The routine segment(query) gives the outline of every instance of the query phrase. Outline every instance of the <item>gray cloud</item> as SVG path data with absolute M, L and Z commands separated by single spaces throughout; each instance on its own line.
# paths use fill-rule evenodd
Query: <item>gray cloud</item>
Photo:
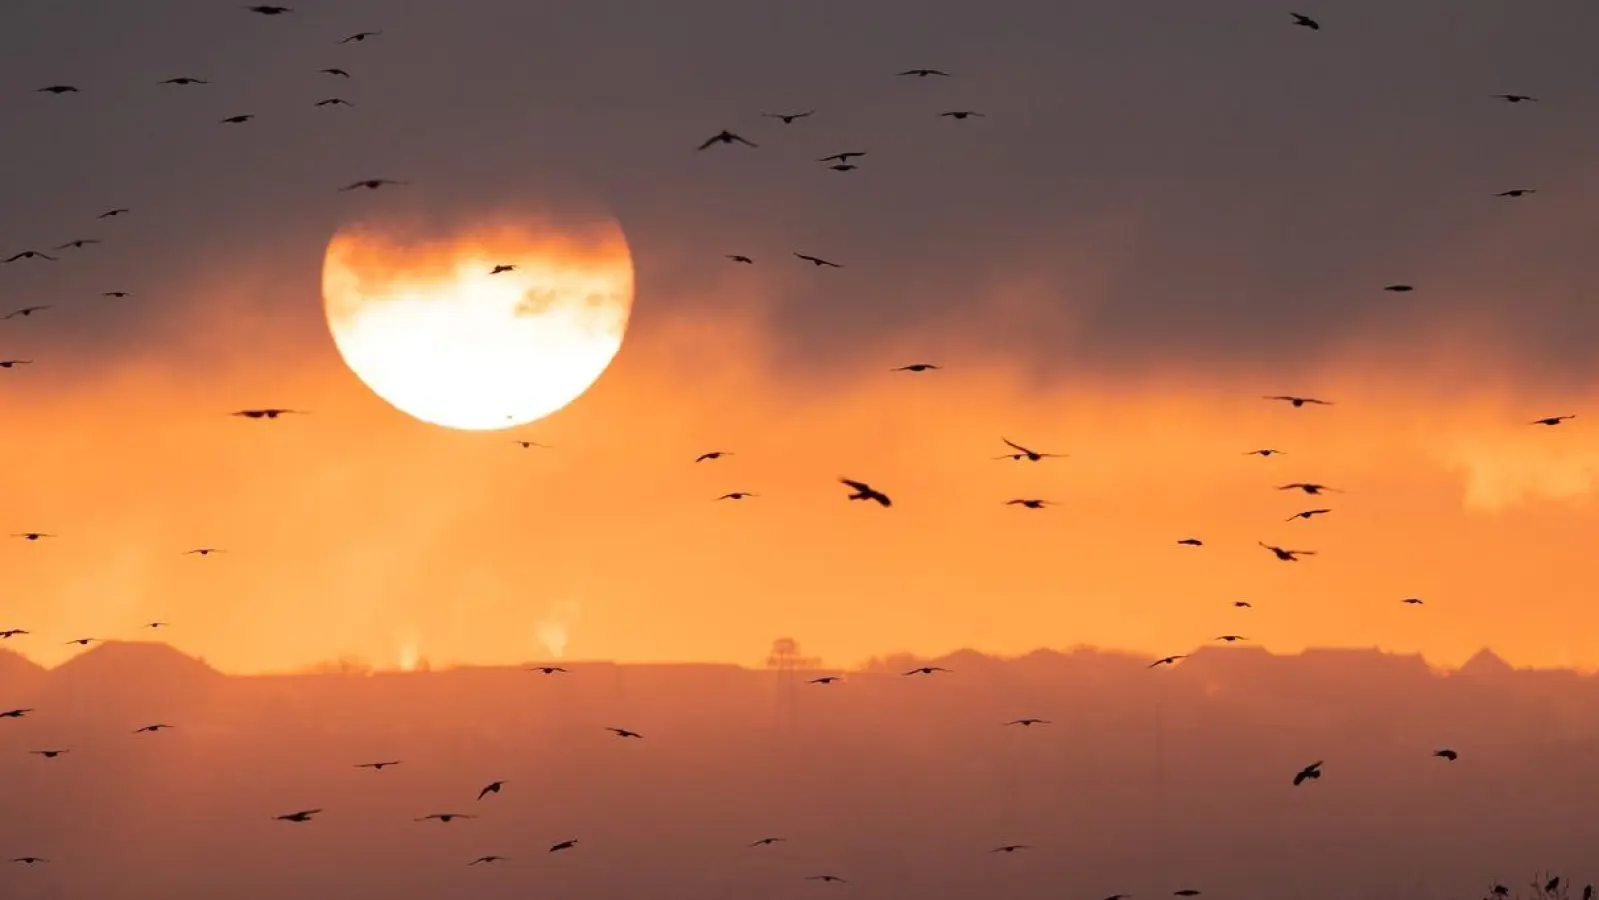
M 299 3 L 293 15 L 266 19 L 229 4 L 174 0 L 141 4 L 21 0 L 0 13 L 1 249 L 47 248 L 81 236 L 107 240 L 55 262 L 0 267 L 0 300 L 61 303 L 58 315 L 0 335 L 0 354 L 174 352 L 193 345 L 177 325 L 195 303 L 290 324 L 320 338 L 319 265 L 324 241 L 352 213 L 396 200 L 335 189 L 361 177 L 401 178 L 455 206 L 525 204 L 588 192 L 621 218 L 639 263 L 638 332 L 718 298 L 735 274 L 775 302 L 783 353 L 827 358 L 862 352 L 860 334 L 925 332 L 932 352 L 951 334 L 1041 365 L 1123 370 L 1159 365 L 1284 366 L 1365 333 L 1416 338 L 1462 314 L 1524 350 L 1549 378 L 1586 379 L 1598 319 L 1586 290 L 1599 271 L 1592 245 L 1599 195 L 1590 149 L 1599 144 L 1591 50 L 1599 9 L 1578 0 L 1557 0 L 1532 15 L 1492 0 L 1338 3 L 1311 34 L 1274 4 L 1123 3 L 1070 7 L 1038 0 L 850 3 L 833 0 L 783 7 L 719 0 L 595 2 L 547 8 L 500 0 L 437 4 Z M 856 172 L 831 173 L 813 159 L 843 149 L 870 151 Z M 724 126 L 762 145 L 692 149 Z M 954 71 L 954 79 L 894 78 L 899 69 L 927 65 Z M 814 270 L 791 258 L 793 249 L 838 260 L 845 270 Z M 249 274 L 230 290 L 203 292 L 229 265 Z M 817 115 L 786 126 L 759 113 L 814 107 Z M 722 253 L 749 253 L 758 265 L 730 274 Z M 343 34 L 370 28 L 385 34 L 364 44 L 337 45 Z M 1488 96 L 1508 90 L 1543 98 L 1512 107 Z M 33 92 L 58 81 L 84 90 L 61 98 Z M 938 112 L 975 108 L 989 116 L 956 123 Z M 1513 186 L 1542 191 L 1516 202 L 1491 196 Z M 111 206 L 133 207 L 133 215 L 98 223 L 93 217 Z M 213 82 L 186 88 L 156 85 L 181 74 Z M 314 108 L 328 96 L 349 98 L 355 108 Z M 1379 290 L 1396 280 L 1419 286 L 1406 296 Z M 216 122 L 238 112 L 259 117 L 239 127 Z M 350 81 L 316 73 L 329 65 L 351 69 Z M 99 300 L 106 290 L 134 290 L 128 301 Z

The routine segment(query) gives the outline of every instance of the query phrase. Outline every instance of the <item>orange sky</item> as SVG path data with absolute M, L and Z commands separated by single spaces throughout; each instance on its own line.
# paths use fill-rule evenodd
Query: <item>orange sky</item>
M 901 649 L 930 655 L 965 646 L 1005 653 L 1086 643 L 1166 655 L 1233 631 L 1285 652 L 1308 645 L 1377 645 L 1455 664 L 1485 644 L 1519 664 L 1599 665 L 1598 620 L 1579 580 L 1591 552 L 1592 487 L 1599 442 L 1582 417 L 1555 430 L 1524 425 L 1531 417 L 1576 411 L 1582 401 L 1481 378 L 1451 390 L 1453 376 L 1505 360 L 1455 353 L 1443 337 L 1405 369 L 1377 342 L 1339 350 L 1293 381 L 1245 371 L 1223 378 L 1174 371 L 1131 384 L 1041 379 L 966 350 L 950 327 L 816 371 L 777 367 L 758 297 L 742 297 L 732 273 L 712 287 L 746 312 L 652 321 L 630 334 L 620 356 L 591 392 L 554 417 L 514 432 L 556 447 L 521 451 L 506 433 L 453 432 L 415 421 L 384 405 L 343 368 L 326 337 L 298 346 L 283 326 L 223 312 L 193 314 L 191 334 L 133 367 L 68 382 L 36 366 L 0 399 L 8 433 L 0 463 L 27 478 L 7 480 L 4 530 L 59 532 L 55 541 L 0 543 L 5 582 L 4 626 L 34 631 L 8 644 L 47 664 L 68 657 L 68 638 L 133 636 L 147 619 L 172 621 L 169 641 L 227 671 L 285 670 L 348 654 L 395 666 L 409 644 L 431 662 L 506 663 L 554 655 L 538 635 L 565 632 L 567 657 L 758 661 L 773 638 L 788 635 L 836 666 Z M 845 502 L 840 474 L 867 480 L 895 497 L 892 510 Z M 1002 436 L 1072 457 L 1034 465 L 996 461 Z M 264 423 L 228 417 L 227 410 L 267 404 L 309 409 L 313 415 Z M 1257 399 L 1283 390 L 1333 398 L 1338 406 L 1297 410 Z M 1349 489 L 1325 502 L 1271 489 L 1300 479 Z M 193 291 L 227 310 L 226 292 L 250 290 L 247 272 Z M 1321 552 L 1295 565 L 1276 562 L 1256 540 Z M 920 377 L 886 370 L 925 356 L 948 366 Z M 1043 497 L 1062 505 L 1037 512 L 1002 505 L 1012 497 Z M 1288 515 L 1322 504 L 1332 515 L 1285 524 Z M 728 448 L 735 456 L 695 466 L 695 454 Z M 741 503 L 711 501 L 732 489 L 763 495 Z M 181 552 L 205 544 L 231 552 L 202 559 Z M 1241 454 L 1263 445 L 1287 451 L 1271 460 Z

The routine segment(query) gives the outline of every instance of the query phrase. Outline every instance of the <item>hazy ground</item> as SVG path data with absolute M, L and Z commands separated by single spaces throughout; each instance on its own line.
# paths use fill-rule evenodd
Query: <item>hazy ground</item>
M 49 864 L 0 868 L 0 893 L 9 898 L 434 897 L 443 895 L 734 898 L 995 896 L 1095 900 L 1116 892 L 1154 898 L 1191 885 L 1209 897 L 1478 897 L 1495 880 L 1519 887 L 1549 869 L 1580 885 L 1595 877 L 1593 808 L 1599 799 L 1599 680 L 1569 672 L 1513 672 L 1486 654 L 1456 673 L 1432 673 L 1420 659 L 1342 650 L 1278 658 L 1247 649 L 1207 651 L 1171 669 L 1147 670 L 1143 660 L 1084 651 L 1003 661 L 966 653 L 944 660 L 953 674 L 904 678 L 900 659 L 827 688 L 733 667 L 576 665 L 559 677 L 501 668 L 406 674 L 225 677 L 161 645 L 109 644 L 50 672 L 0 654 L 0 708 L 38 707 L 27 719 L 0 719 L 0 778 L 6 786 L 0 856 L 43 855 Z M 1321 782 L 1292 788 L 1293 772 L 1318 758 L 1327 761 Z M 327 813 L 302 826 L 272 816 L 317 806 Z M 414 817 L 458 810 L 483 817 L 444 825 Z M 1030 730 L 1001 724 L 1024 715 L 1053 720 Z M 614 724 L 642 732 L 644 740 L 620 740 L 603 729 Z M 382 773 L 353 768 L 356 762 L 404 759 Z M 73 752 L 52 761 L 26 752 L 57 746 Z M 479 788 L 501 778 L 505 792 L 476 801 Z M 155 721 L 178 726 L 159 735 L 131 733 Z M 1429 756 L 1446 745 L 1462 755 L 1453 765 Z M 466 866 L 489 853 L 511 857 L 497 866 Z M 745 845 L 769 834 L 790 840 L 765 848 Z M 849 879 L 845 885 L 804 880 L 825 872 Z M 1010 855 L 987 851 L 1009 842 L 1032 847 Z M 551 855 L 548 845 L 571 837 L 578 847 Z

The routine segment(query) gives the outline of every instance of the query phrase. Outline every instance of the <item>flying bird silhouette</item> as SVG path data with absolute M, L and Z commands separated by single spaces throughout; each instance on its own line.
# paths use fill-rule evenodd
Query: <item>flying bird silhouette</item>
M 1233 601 L 1232 605 L 1236 608 L 1252 608 L 1252 604 L 1248 601 Z
M 1399 602 L 1408 605 L 1422 605 L 1425 603 L 1422 599 L 1414 597 L 1404 598 Z
M 41 539 L 56 537 L 56 534 L 36 532 L 13 533 L 9 536 L 30 541 L 37 541 Z
M 17 857 L 12 859 L 12 862 L 31 866 L 36 864 L 49 862 L 46 858 L 34 856 Z
M 175 77 L 159 82 L 163 85 L 171 85 L 184 86 L 198 84 L 208 84 L 209 82 L 204 80 L 190 77 Z
M 642 739 L 643 735 L 625 728 L 611 727 L 605 728 L 620 738 L 633 738 Z
M 1227 634 L 1225 635 L 1217 636 L 1214 640 L 1230 643 L 1241 641 L 1246 641 L 1251 640 L 1244 636 L 1232 634 Z
M 738 135 L 724 129 L 706 140 L 698 146 L 697 150 L 704 150 L 718 143 L 726 144 L 741 143 L 753 148 L 757 145 Z
M 297 823 L 303 823 L 311 821 L 313 816 L 322 812 L 322 808 L 317 808 L 298 811 L 288 814 L 276 816 L 275 820 Z
M 381 187 L 389 185 L 404 185 L 409 183 L 405 181 L 378 178 L 380 179 L 368 179 L 357 181 L 339 189 L 340 192 L 352 191 L 361 188 L 369 190 L 375 190 Z
M 280 15 L 286 13 L 292 12 L 292 9 L 288 7 L 271 5 L 256 5 L 245 7 L 250 11 L 258 14 L 270 16 Z
M 1053 505 L 1050 501 L 1039 499 L 1030 499 L 1013 499 L 1006 501 L 1005 505 L 1019 505 L 1025 508 L 1032 509 L 1041 509 L 1049 505 Z
M 45 749 L 43 750 L 34 750 L 30 751 L 31 754 L 40 756 L 47 759 L 55 759 L 71 751 L 64 749 Z
M 994 848 L 989 851 L 991 853 L 1012 853 L 1019 850 L 1029 849 L 1028 845 L 1011 844 Z
M 1528 424 L 1538 425 L 1553 426 L 1561 424 L 1563 421 L 1575 418 L 1575 414 L 1547 417 L 1532 421 Z
M 835 171 L 844 172 L 856 170 L 858 166 L 848 163 L 838 163 L 827 167 L 830 169 Z
M 113 208 L 97 216 L 97 219 L 102 219 L 111 218 L 130 213 L 132 211 L 127 208 Z
M 715 500 L 732 500 L 736 501 L 748 498 L 757 497 L 760 495 L 751 492 L 743 491 L 733 491 L 720 496 Z
M 753 264 L 754 260 L 747 256 L 739 254 L 726 254 L 724 257 L 736 263 L 749 264 Z
M 1262 399 L 1287 402 L 1296 408 L 1301 408 L 1307 404 L 1320 405 L 1333 405 L 1330 401 L 1326 401 L 1315 398 L 1290 395 L 1276 395 L 1274 396 L 1266 396 Z
M 500 793 L 503 786 L 506 782 L 502 780 L 498 780 L 490 783 L 482 788 L 477 796 L 477 800 L 481 801 L 488 794 L 496 794 Z
M 530 667 L 527 671 L 539 672 L 544 675 L 565 674 L 568 670 L 558 666 L 538 666 Z
M 164 627 L 170 627 L 170 623 L 162 621 L 152 621 L 144 625 L 144 627 L 153 630 L 157 630 Z
M 1324 492 L 1343 493 L 1343 491 L 1318 483 L 1290 483 L 1275 488 L 1278 490 L 1299 490 L 1308 495 L 1317 495 Z
M 539 448 L 548 449 L 554 449 L 549 445 L 529 440 L 513 439 L 513 443 L 517 444 L 523 449 Z
M 813 880 L 825 882 L 846 883 L 845 879 L 829 874 L 806 876 L 806 880 Z
M 963 120 L 972 117 L 985 117 L 984 113 L 970 110 L 961 110 L 959 111 L 948 111 L 940 114 L 941 117 L 949 117 L 958 120 Z
M 241 114 L 228 117 L 220 120 L 220 124 L 241 124 L 252 120 L 255 116 L 252 114 Z
M 1527 195 L 1537 193 L 1537 189 L 1511 189 L 1494 195 L 1498 197 L 1517 198 Z
M 1002 437 L 1002 442 L 1011 447 L 1016 453 L 1002 455 L 994 459 L 1026 460 L 1034 463 L 1046 458 L 1061 458 L 1066 456 L 1065 454 L 1047 453 L 1035 451 Z
M 316 107 L 335 106 L 341 105 L 353 107 L 354 104 L 341 98 L 333 97 L 319 101 L 314 104 Z
M 922 78 L 930 76 L 936 76 L 951 77 L 949 73 L 938 69 L 922 68 L 920 69 L 908 69 L 897 74 L 900 76 L 912 76 Z
M 123 291 L 111 291 L 107 292 L 103 292 L 101 296 L 109 298 L 125 298 L 131 295 L 127 292 Z
M 832 162 L 847 163 L 849 159 L 867 155 L 866 151 L 848 151 L 838 153 L 818 159 L 819 162 Z
M 480 864 L 490 864 L 505 860 L 505 857 L 497 855 L 488 855 L 477 858 L 467 865 L 474 866 Z
M 833 675 L 823 676 L 811 679 L 806 683 L 815 684 L 826 686 L 842 680 L 842 676 Z
M 7 718 L 20 719 L 35 711 L 33 708 L 16 708 L 0 712 L 0 718 Z
M 498 264 L 493 267 L 489 273 L 491 275 L 495 275 L 516 270 L 517 266 L 513 264 Z
M 31 250 L 24 250 L 9 257 L 4 260 L 5 263 L 10 263 L 26 259 L 41 259 L 49 261 L 57 261 L 57 257 L 50 256 L 42 252 Z
M 578 843 L 578 839 L 568 839 L 552 845 L 547 852 L 556 852 L 571 849 Z
M 382 771 L 384 768 L 401 764 L 402 760 L 392 760 L 388 761 L 371 762 L 354 765 L 357 768 L 369 768 L 375 771 Z
M 757 840 L 747 845 L 748 847 L 767 846 L 787 840 L 781 837 L 766 837 Z
M 1390 292 L 1410 292 L 1414 290 L 1414 286 L 1407 284 L 1400 283 L 1398 284 L 1391 284 L 1384 287 L 1383 290 Z
M 1331 509 L 1321 508 L 1302 511 L 1291 516 L 1286 521 L 1291 522 L 1297 519 L 1309 519 L 1315 516 L 1330 513 Z
M 74 639 L 64 642 L 65 645 L 69 645 L 88 646 L 92 643 L 101 639 L 89 637 L 83 638 Z
M 1171 666 L 1180 659 L 1187 658 L 1187 654 L 1178 654 L 1164 657 L 1156 660 L 1148 665 L 1146 668 L 1154 668 L 1163 665 Z
M 1198 547 L 1203 546 L 1203 541 L 1196 538 L 1186 538 L 1176 541 L 1180 545 L 1193 546 Z
M 22 365 L 30 365 L 34 361 L 25 359 L 12 359 L 8 360 L 0 360 L 0 369 L 10 369 Z
M 1006 726 L 1017 725 L 1028 727 L 1044 724 L 1051 724 L 1050 720 L 1032 717 L 1026 717 L 1005 723 Z
M 382 31 L 363 31 L 351 35 L 339 41 L 340 44 L 355 42 L 363 42 L 368 38 L 381 35 Z
M 818 267 L 827 267 L 842 268 L 842 265 L 814 256 L 796 252 L 792 254 L 797 258 L 804 261 L 809 262 Z
M 1445 748 L 1434 751 L 1433 756 L 1437 758 L 1441 758 L 1451 762 L 1458 760 L 1458 753 L 1452 749 Z
M 422 822 L 432 820 L 436 820 L 446 825 L 456 819 L 472 819 L 477 817 L 471 814 L 451 813 L 434 813 L 413 820 L 417 822 Z
M 917 675 L 928 676 L 938 673 L 952 673 L 952 670 L 937 666 L 923 666 L 901 673 L 905 676 L 913 676 Z
M 326 74 L 340 77 L 349 78 L 352 76 L 347 71 L 341 68 L 334 67 L 319 70 L 319 74 Z
M 145 726 L 135 730 L 133 734 L 146 733 L 159 733 L 160 731 L 172 729 L 175 726 L 165 723 L 157 723 Z
M 283 415 L 298 414 L 308 414 L 302 411 L 284 408 L 262 408 L 260 409 L 246 409 L 233 412 L 229 415 L 253 419 L 276 419 Z
M 1273 545 L 1269 545 L 1262 542 L 1257 542 L 1262 547 L 1272 552 L 1278 560 L 1291 562 L 1298 561 L 1299 556 L 1315 555 L 1316 551 L 1296 550 L 1289 550 Z
M 20 308 L 0 318 L 0 320 L 7 320 L 18 317 L 26 318 L 31 316 L 35 313 L 52 308 L 52 304 L 42 304 Z
M 1296 774 L 1293 779 L 1293 785 L 1298 786 L 1307 780 L 1317 780 L 1322 776 L 1321 768 L 1323 761 L 1317 761 L 1305 767 Z
M 873 501 L 886 508 L 892 506 L 892 501 L 889 496 L 873 488 L 868 484 L 846 478 L 839 478 L 840 483 L 849 487 L 854 491 L 847 498 L 852 501 L 858 500 Z
M 1534 102 L 1538 102 L 1538 98 L 1527 95 L 1519 94 L 1497 94 L 1492 96 L 1495 98 L 1504 100 L 1509 103 Z
M 1320 30 L 1319 22 L 1308 16 L 1297 13 L 1290 13 L 1294 20 L 1294 24 L 1300 26 L 1305 27 L 1311 30 Z
M 225 553 L 226 551 L 220 548 L 210 547 L 201 547 L 185 551 L 184 555 L 194 555 L 207 556 L 214 553 Z
M 713 461 L 721 458 L 724 456 L 732 455 L 732 451 L 721 451 L 719 450 L 706 452 L 699 455 L 694 459 L 695 463 L 706 461 Z
M 897 372 L 901 371 L 917 373 L 928 371 L 942 369 L 939 365 L 928 363 L 914 363 L 889 370 Z
M 805 112 L 788 114 L 780 113 L 762 113 L 762 117 L 781 119 L 785 125 L 791 124 L 798 119 L 808 117 L 814 114 L 815 110 L 810 110 Z
M 102 243 L 102 241 L 95 239 L 79 239 L 65 243 L 52 249 L 59 251 L 67 249 L 81 249 L 87 246 Z
M 40 92 L 49 93 L 57 95 L 80 92 L 77 87 L 69 85 L 52 85 L 40 88 L 35 92 Z
M 28 635 L 32 632 L 18 628 L 12 628 L 10 629 L 0 630 L 0 640 L 7 639 L 17 636 Z

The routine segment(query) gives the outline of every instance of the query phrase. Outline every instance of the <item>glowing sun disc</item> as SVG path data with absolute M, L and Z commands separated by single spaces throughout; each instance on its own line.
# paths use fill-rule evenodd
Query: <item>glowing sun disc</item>
M 326 248 L 322 281 L 325 312 L 336 347 L 348 367 L 379 397 L 417 419 L 456 429 L 491 430 L 524 424 L 557 412 L 591 387 L 619 351 L 631 311 L 634 274 L 629 250 L 619 227 L 612 221 L 576 236 L 547 225 L 515 222 L 476 228 L 443 236 L 420 236 L 413 230 L 359 224 L 339 231 Z M 502 264 L 516 268 L 491 275 Z

